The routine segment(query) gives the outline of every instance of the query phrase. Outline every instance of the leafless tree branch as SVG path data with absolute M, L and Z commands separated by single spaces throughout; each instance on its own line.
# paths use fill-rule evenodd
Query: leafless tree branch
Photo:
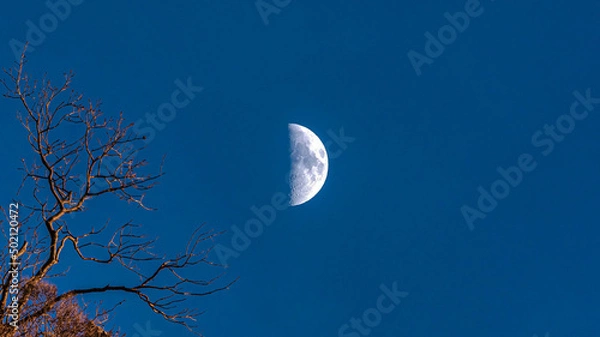
M 172 257 L 156 255 L 152 249 L 156 241 L 141 234 L 141 226 L 130 221 L 112 229 L 109 220 L 98 228 L 84 228 L 74 226 L 66 219 L 67 215 L 85 211 L 91 199 L 112 195 L 147 210 L 152 209 L 144 203 L 145 193 L 154 187 L 158 179 L 163 175 L 162 168 L 155 174 L 144 173 L 147 162 L 136 157 L 137 150 L 144 149 L 143 139 L 131 132 L 132 124 L 127 124 L 122 113 L 117 117 L 108 117 L 102 112 L 99 102 L 86 101 L 83 96 L 71 89 L 73 73 L 67 73 L 57 86 L 44 77 L 41 81 L 33 81 L 25 71 L 26 60 L 24 51 L 21 59 L 11 68 L 4 71 L 8 79 L 0 81 L 6 90 L 4 97 L 19 101 L 20 111 L 16 116 L 26 132 L 26 137 L 34 157 L 22 160 L 24 177 L 18 193 L 30 190 L 32 194 L 23 198 L 31 201 L 23 204 L 28 216 L 21 221 L 28 224 L 21 236 L 28 239 L 19 252 L 22 263 L 22 271 L 27 277 L 20 286 L 22 290 L 19 296 L 20 324 L 32 324 L 44 319 L 59 306 L 83 295 L 116 292 L 134 296 L 156 313 L 172 323 L 181 324 L 193 332 L 195 319 L 202 313 L 182 306 L 188 298 L 206 296 L 228 288 L 235 282 L 222 282 L 219 275 L 206 280 L 183 276 L 189 269 L 199 265 L 215 266 L 207 257 L 217 233 L 201 226 L 194 232 L 182 253 Z M 61 265 L 60 258 L 67 249 L 71 249 L 81 261 L 103 265 L 116 265 L 137 278 L 138 282 L 118 284 L 106 284 L 91 288 L 73 289 L 60 293 L 48 291 L 40 303 L 38 291 L 50 278 L 68 276 L 72 271 Z M 0 301 L 4 304 L 9 300 L 10 276 L 6 262 L 0 266 Z M 3 318 L 0 325 L 8 327 L 7 308 L 2 305 L 0 312 Z M 0 261 L 8 261 L 9 257 L 6 250 L 0 252 Z

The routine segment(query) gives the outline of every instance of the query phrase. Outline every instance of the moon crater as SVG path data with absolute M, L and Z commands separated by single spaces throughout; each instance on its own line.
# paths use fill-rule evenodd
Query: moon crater
M 313 198 L 321 189 L 326 179 L 328 171 L 328 159 L 325 147 L 319 138 L 309 129 L 303 126 L 296 124 L 289 124 L 290 140 L 290 152 L 291 166 L 289 183 L 290 185 L 290 205 L 294 206 L 302 204 Z

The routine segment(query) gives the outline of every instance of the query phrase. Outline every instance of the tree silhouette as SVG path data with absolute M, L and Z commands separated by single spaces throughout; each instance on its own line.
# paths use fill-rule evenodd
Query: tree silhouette
M 0 287 L 1 325 L 5 330 L 11 328 L 11 276 L 9 262 L 13 259 L 20 261 L 20 272 L 18 300 L 18 329 L 13 331 L 15 337 L 25 336 L 21 326 L 34 329 L 32 336 L 56 336 L 43 331 L 41 322 L 55 322 L 56 329 L 60 329 L 56 318 L 75 308 L 75 300 L 81 296 L 108 293 L 122 293 L 125 298 L 132 296 L 169 322 L 182 325 L 194 332 L 196 317 L 203 313 L 185 306 L 189 297 L 201 297 L 226 289 L 234 282 L 220 281 L 221 271 L 211 278 L 199 279 L 190 275 L 190 269 L 203 265 L 207 268 L 220 267 L 208 258 L 215 237 L 219 234 L 200 225 L 191 235 L 182 252 L 170 257 L 158 255 L 151 250 L 155 239 L 148 239 L 141 232 L 141 226 L 130 221 L 116 226 L 107 221 L 100 228 L 76 226 L 69 221 L 70 215 L 87 210 L 90 200 L 112 195 L 144 209 L 150 209 L 143 201 L 145 195 L 162 175 L 162 165 L 156 173 L 148 173 L 147 162 L 136 158 L 137 152 L 145 147 L 144 140 L 131 131 L 132 124 L 127 125 L 122 114 L 117 117 L 106 117 L 100 108 L 100 103 L 93 103 L 71 89 L 72 72 L 67 74 L 57 87 L 44 77 L 41 81 L 31 80 L 24 70 L 26 60 L 24 51 L 20 59 L 12 68 L 5 70 L 7 77 L 2 83 L 6 89 L 5 97 L 16 100 L 21 110 L 16 116 L 26 131 L 26 138 L 32 150 L 32 157 L 23 159 L 24 179 L 18 194 L 20 199 L 20 249 L 10 254 L 8 247 L 0 252 L 0 273 L 2 280 Z M 60 293 L 46 282 L 53 277 L 67 277 L 77 269 L 67 269 L 59 258 L 68 250 L 72 250 L 80 260 L 102 266 L 116 266 L 137 279 L 133 283 L 117 282 L 85 288 L 74 288 Z M 9 233 L 3 225 L 2 229 L 8 243 Z

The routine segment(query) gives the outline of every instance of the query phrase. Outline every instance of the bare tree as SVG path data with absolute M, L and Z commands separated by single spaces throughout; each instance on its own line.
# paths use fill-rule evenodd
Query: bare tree
M 220 234 L 200 226 L 194 231 L 182 252 L 170 257 L 157 255 L 152 250 L 155 239 L 148 239 L 140 233 L 140 226 L 130 221 L 114 227 L 107 221 L 102 226 L 81 228 L 70 223 L 70 215 L 85 211 L 91 199 L 112 195 L 145 209 L 150 209 L 143 201 L 145 195 L 162 175 L 162 168 L 156 173 L 147 173 L 147 161 L 137 159 L 136 155 L 144 146 L 143 139 L 131 132 L 132 124 L 127 125 L 122 114 L 113 118 L 104 116 L 99 104 L 88 101 L 71 89 L 72 72 L 67 74 L 57 87 L 44 77 L 41 81 L 32 81 L 24 70 L 26 59 L 24 54 L 12 68 L 5 70 L 8 79 L 1 81 L 6 89 L 5 97 L 17 100 L 22 111 L 16 115 L 26 132 L 26 137 L 32 150 L 33 159 L 23 159 L 24 178 L 19 193 L 26 217 L 21 220 L 21 247 L 12 257 L 5 248 L 0 254 L 2 283 L 0 287 L 1 323 L 5 328 L 10 326 L 10 313 L 5 304 L 10 302 L 11 276 L 8 266 L 10 259 L 19 259 L 23 278 L 19 281 L 19 326 L 27 326 L 56 310 L 61 304 L 82 296 L 112 292 L 122 292 L 124 297 L 133 296 L 168 321 L 182 325 L 193 332 L 196 319 L 202 312 L 188 308 L 185 303 L 188 298 L 204 296 L 226 289 L 234 282 L 220 281 L 221 272 L 208 279 L 199 279 L 190 275 L 197 266 L 220 267 L 208 258 L 215 237 Z M 68 276 L 72 271 L 60 263 L 61 254 L 71 248 L 82 261 L 103 265 L 115 265 L 136 278 L 137 282 L 100 284 L 95 287 L 71 289 L 61 293 L 54 292 L 44 298 L 43 305 L 35 301 L 36 288 L 51 278 Z M 29 196 L 23 196 L 24 191 L 32 192 Z

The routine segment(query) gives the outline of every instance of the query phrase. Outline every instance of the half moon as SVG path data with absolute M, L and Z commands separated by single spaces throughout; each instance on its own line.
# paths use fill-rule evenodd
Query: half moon
M 290 141 L 290 150 L 291 166 L 289 179 L 290 189 L 290 206 L 296 206 L 305 203 L 311 199 L 320 191 L 324 184 L 328 173 L 328 157 L 325 147 L 320 139 L 309 129 L 303 126 L 292 123 L 288 125 Z

